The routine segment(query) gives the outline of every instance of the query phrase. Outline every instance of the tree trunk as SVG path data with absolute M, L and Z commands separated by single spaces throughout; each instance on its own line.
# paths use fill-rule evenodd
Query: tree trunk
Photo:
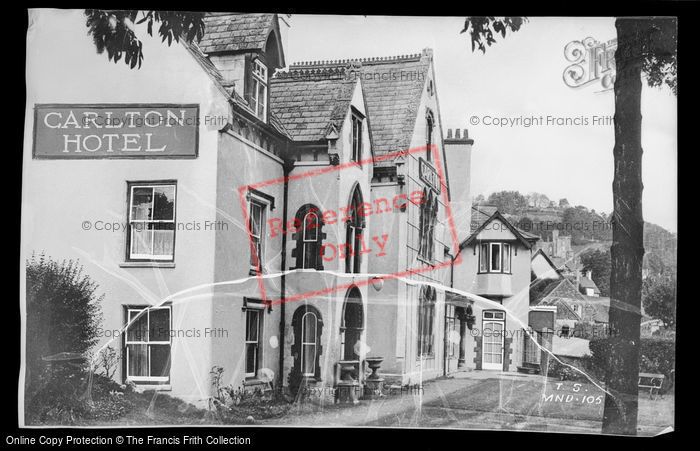
M 642 183 L 641 108 L 642 74 L 642 56 L 645 19 L 617 19 L 616 76 L 614 85 L 615 105 L 614 131 L 615 137 L 613 195 L 614 205 L 613 228 L 613 242 L 611 253 L 612 266 L 610 284 L 611 297 L 609 317 L 612 343 L 606 376 L 607 393 L 605 400 L 602 433 L 634 435 L 637 431 L 639 355 L 643 248 Z

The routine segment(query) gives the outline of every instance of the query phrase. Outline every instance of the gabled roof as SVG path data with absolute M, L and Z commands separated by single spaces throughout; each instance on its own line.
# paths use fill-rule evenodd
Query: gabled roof
M 352 99 L 357 80 L 344 77 L 304 77 L 297 74 L 284 73 L 271 79 L 270 86 L 270 108 L 294 141 L 311 142 L 324 140 L 331 131 L 340 131 Z
M 585 299 L 567 279 L 563 279 L 558 282 L 555 282 L 550 285 L 535 299 L 531 299 L 531 305 L 552 305 L 557 307 L 557 319 L 562 319 L 583 320 L 580 316 L 574 312 L 569 303 L 585 303 Z
M 541 255 L 554 272 L 556 274 L 560 277 L 564 277 L 562 276 L 561 275 L 561 269 L 558 267 L 556 265 L 552 260 L 542 249 L 538 249 L 533 255 L 531 259 L 531 261 L 535 259 L 536 256 Z
M 225 52 L 234 52 L 264 49 L 270 31 L 274 28 L 275 14 L 237 13 L 207 13 L 204 18 L 205 33 L 199 45 L 203 52 L 207 54 Z
M 197 44 L 193 42 L 188 43 L 184 40 L 180 40 L 182 44 L 211 79 L 214 84 L 229 101 L 235 106 L 247 112 L 253 118 L 255 114 L 246 100 L 235 92 L 236 91 L 225 85 L 222 75 L 210 59 L 205 56 Z M 290 136 L 273 112 L 270 112 L 270 125 L 275 131 L 288 138 L 292 138 Z
M 472 221 L 472 232 L 460 245 L 460 250 L 474 242 L 479 234 L 488 224 L 497 219 L 507 226 L 508 228 L 515 236 L 526 248 L 530 249 L 535 241 L 539 239 L 539 236 L 526 237 L 522 231 L 515 227 L 496 209 L 495 209 L 493 214 L 481 223 L 475 230 L 473 229 L 474 221 Z M 472 206 L 472 219 L 474 219 L 474 214 L 475 210 L 480 215 L 485 216 L 485 212 L 482 207 Z
M 297 63 L 290 66 L 290 71 L 314 71 L 343 68 L 349 68 L 348 77 L 361 80 L 369 122 L 370 135 L 374 154 L 379 155 L 408 149 L 415 126 L 422 94 L 427 80 L 432 59 L 432 51 L 427 49 L 418 54 L 376 58 L 370 58 L 330 61 L 307 62 Z
M 593 280 L 592 280 L 586 276 L 582 276 L 581 275 L 579 284 L 581 288 L 591 288 L 599 292 L 599 289 Z
M 472 214 L 470 226 L 470 232 L 473 233 L 478 229 L 495 214 L 498 210 L 496 206 L 488 205 L 472 205 Z
M 599 323 L 608 323 L 609 321 L 610 297 L 588 296 L 583 296 L 585 300 L 584 311 L 589 320 Z

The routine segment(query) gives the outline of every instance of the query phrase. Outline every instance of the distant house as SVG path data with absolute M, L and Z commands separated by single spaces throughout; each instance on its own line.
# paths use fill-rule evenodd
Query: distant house
M 576 323 L 584 321 L 584 314 L 586 301 L 585 297 L 578 292 L 573 284 L 567 279 L 563 279 L 551 282 L 543 290 L 536 294 L 531 291 L 531 306 L 557 306 L 555 325 L 555 329 L 556 335 L 567 337 L 572 334 Z
M 598 324 L 609 324 L 610 297 L 592 296 L 585 295 L 584 297 L 585 301 L 583 305 L 583 314 L 582 319 L 584 322 Z
M 534 279 L 545 281 L 543 280 L 560 280 L 564 278 L 562 271 L 552 259 L 541 248 L 534 253 L 531 263 L 532 277 Z
M 600 296 L 600 291 L 598 287 L 592 279 L 592 270 L 587 270 L 584 276 L 581 277 L 579 281 L 579 291 L 583 294 L 587 296 L 595 297 Z

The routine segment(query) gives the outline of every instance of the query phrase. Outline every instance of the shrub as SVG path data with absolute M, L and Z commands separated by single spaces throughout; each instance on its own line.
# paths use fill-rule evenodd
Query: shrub
M 640 339 L 639 358 L 640 372 L 658 373 L 663 374 L 668 376 L 675 366 L 675 341 L 671 339 L 653 337 L 655 338 L 644 338 Z M 610 337 L 591 340 L 589 346 L 591 353 L 591 365 L 603 375 L 610 364 L 610 353 L 612 346 L 615 346 L 620 339 L 616 337 Z
M 645 372 L 669 375 L 675 366 L 675 340 L 654 337 L 641 340 L 640 354 L 640 371 Z
M 85 378 L 87 366 L 84 357 L 97 342 L 101 318 L 100 305 L 103 297 L 96 295 L 97 286 L 88 276 L 84 275 L 82 266 L 73 260 L 58 262 L 42 254 L 38 256 L 34 254 L 26 263 L 26 359 L 25 400 L 28 417 L 46 416 L 65 419 L 83 415 L 85 408 L 81 400 L 67 398 L 79 395 L 77 381 Z M 40 412 L 32 412 L 32 406 L 43 406 Z M 55 357 L 49 367 L 47 361 L 49 356 Z M 55 406 L 48 406 L 49 402 L 55 402 Z
M 80 367 L 64 362 L 58 362 L 46 368 L 36 380 L 37 388 L 34 397 L 27 402 L 27 424 L 74 424 L 83 420 L 104 420 L 109 421 L 119 418 L 127 413 L 133 406 L 122 387 L 111 379 L 99 374 L 92 374 Z

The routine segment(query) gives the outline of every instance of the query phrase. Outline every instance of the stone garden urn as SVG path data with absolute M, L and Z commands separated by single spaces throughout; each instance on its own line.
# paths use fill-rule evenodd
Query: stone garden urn
M 366 357 L 365 361 L 372 372 L 366 379 L 365 384 L 366 390 L 365 388 L 364 398 L 373 399 L 383 396 L 383 388 L 384 378 L 380 375 L 378 371 L 384 359 L 383 357 Z

